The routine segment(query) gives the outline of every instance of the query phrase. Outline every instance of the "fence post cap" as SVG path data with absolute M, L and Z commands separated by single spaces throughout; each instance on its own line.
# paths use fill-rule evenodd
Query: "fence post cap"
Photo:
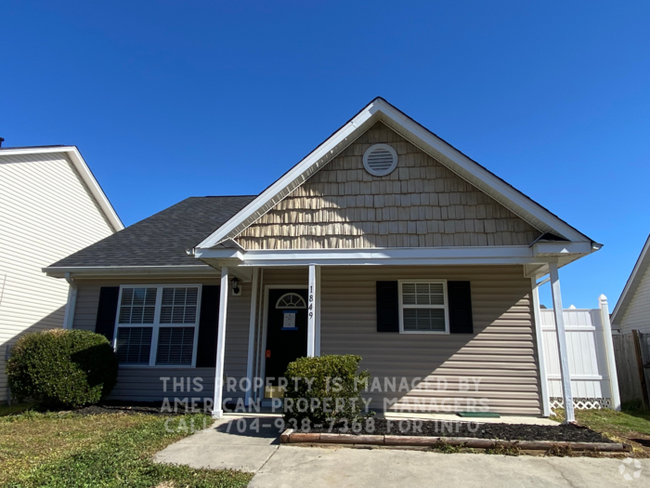
M 603 294 L 602 293 L 599 297 L 599 301 L 604 302 L 608 301 L 607 300 L 607 297 Z

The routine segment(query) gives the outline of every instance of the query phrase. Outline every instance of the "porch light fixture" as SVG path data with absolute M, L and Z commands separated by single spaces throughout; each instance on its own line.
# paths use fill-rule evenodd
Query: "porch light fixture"
M 231 281 L 231 284 L 232 296 L 240 296 L 241 294 L 240 280 L 236 277 L 233 277 Z

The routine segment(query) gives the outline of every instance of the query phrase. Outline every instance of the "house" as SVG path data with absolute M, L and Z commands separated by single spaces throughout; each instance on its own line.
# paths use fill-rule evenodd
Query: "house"
M 366 395 L 373 409 L 395 411 L 460 411 L 479 408 L 506 414 L 548 415 L 548 392 L 540 379 L 537 344 L 540 340 L 536 280 L 550 273 L 556 309 L 562 311 L 558 269 L 599 249 L 599 245 L 382 99 L 376 98 L 258 196 L 190 198 L 47 267 L 44 271 L 51 277 L 73 276 L 78 289 L 73 327 L 99 331 L 113 340 L 122 367 L 113 398 L 140 400 L 202 396 L 214 400 L 214 416 L 219 417 L 228 401 L 254 405 L 280 395 L 282 376 L 288 362 L 305 355 L 359 354 L 374 380 Z M 560 357 L 566 359 L 566 343 L 560 339 Z M 560 312 L 557 334 L 565 334 Z
M 122 223 L 76 147 L 72 146 L 48 146 L 44 147 L 0 148 L 0 403 L 8 398 L 7 378 L 5 374 L 5 361 L 10 347 L 21 333 L 64 326 L 64 321 L 72 318 L 68 313 L 74 303 L 74 282 L 71 289 L 65 279 L 59 280 L 44 275 L 41 269 L 54 261 L 62 258 L 122 229 Z
M 613 327 L 623 334 L 631 333 L 633 329 L 643 333 L 650 334 L 650 235 L 645 243 L 640 255 L 629 277 L 612 315 L 612 323 Z

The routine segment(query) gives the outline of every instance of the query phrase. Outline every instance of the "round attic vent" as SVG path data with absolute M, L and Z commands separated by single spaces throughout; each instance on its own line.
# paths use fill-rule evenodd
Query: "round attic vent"
M 375 144 L 368 149 L 364 154 L 363 159 L 363 164 L 366 170 L 371 174 L 375 176 L 385 176 L 391 173 L 397 166 L 398 159 L 396 151 L 390 146 L 386 144 Z

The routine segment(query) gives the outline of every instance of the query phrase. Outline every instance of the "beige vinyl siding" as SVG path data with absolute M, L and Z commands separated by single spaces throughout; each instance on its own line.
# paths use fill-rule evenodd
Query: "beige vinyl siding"
M 162 367 L 136 368 L 128 368 L 122 367 L 119 371 L 118 382 L 108 399 L 113 400 L 144 402 L 155 402 L 167 399 L 173 409 L 176 398 L 179 402 L 190 401 L 201 402 L 206 401 L 211 402 L 214 396 L 215 368 L 184 368 L 186 369 Z M 177 387 L 174 391 L 173 379 L 177 379 Z M 200 386 L 196 386 L 194 381 L 198 381 Z M 190 378 L 188 390 L 187 378 Z M 167 390 L 164 389 L 166 378 Z M 224 394 L 224 400 L 228 396 Z
M 61 153 L 0 156 L 0 402 L 7 398 L 5 367 L 6 346 L 12 344 L 19 335 L 27 331 L 35 331 L 62 326 L 68 288 L 67 281 L 44 276 L 41 269 L 111 234 L 113 230 L 66 155 Z
M 192 392 L 190 396 L 203 397 L 212 397 L 214 389 L 214 368 L 131 367 L 120 367 L 117 385 L 109 398 L 133 401 L 158 401 L 168 397 L 173 404 L 174 397 L 188 396 L 188 392 L 163 391 L 162 377 L 193 378 L 200 377 L 204 388 L 203 392 Z M 225 371 L 227 377 L 232 377 L 238 380 L 246 376 L 251 290 L 251 283 L 242 283 L 242 296 L 237 297 L 229 296 L 226 339 Z M 129 284 L 183 284 L 187 283 L 207 285 L 220 285 L 217 271 L 214 278 L 196 277 L 153 279 L 141 279 L 133 278 L 117 280 L 85 280 L 78 283 L 77 305 L 74 317 L 74 328 L 94 331 L 101 286 L 117 286 Z M 224 393 L 224 398 L 239 398 L 244 396 L 243 392 L 239 391 L 234 393 Z
M 75 329 L 87 330 L 94 332 L 95 330 L 101 285 L 99 284 L 89 284 L 81 281 L 78 285 L 76 302 L 74 314 L 73 327 Z
M 620 327 L 621 333 L 628 333 L 635 329 L 645 333 L 650 333 L 650 265 L 646 269 L 623 316 L 620 323 Z
M 409 383 L 416 377 L 423 380 L 420 386 L 396 393 L 369 393 L 373 408 L 383 408 L 383 398 L 397 398 L 397 402 L 391 409 L 413 409 L 417 403 L 435 399 L 438 404 L 443 401 L 451 405 L 458 398 L 462 406 L 453 410 L 464 410 L 468 400 L 485 401 L 491 410 L 504 414 L 541 415 L 534 326 L 530 295 L 530 280 L 524 277 L 520 266 L 491 266 L 407 267 L 369 266 L 365 267 L 322 267 L 321 284 L 321 354 L 359 354 L 363 359 L 361 368 L 368 369 L 373 377 L 384 378 L 407 378 Z M 376 328 L 376 280 L 438 279 L 471 281 L 474 334 L 417 334 L 377 333 Z M 479 393 L 459 391 L 459 381 L 464 378 L 480 378 Z M 424 386 L 427 381 L 435 386 L 440 377 L 448 381 L 447 391 L 425 390 Z
M 329 163 L 240 234 L 236 239 L 245 249 L 280 249 L 472 246 L 528 245 L 540 235 L 539 231 L 409 142 L 391 129 L 378 122 Z M 371 176 L 363 167 L 363 153 L 374 143 L 387 143 L 397 151 L 399 159 L 398 166 L 390 175 L 383 177 Z
M 321 354 L 358 354 L 363 357 L 362 366 L 378 378 L 404 378 L 410 382 L 415 378 L 423 378 L 421 385 L 404 391 L 387 394 L 372 392 L 367 395 L 373 399 L 372 408 L 382 409 L 384 398 L 398 398 L 390 410 L 418 410 L 417 404 L 434 398 L 439 405 L 445 402 L 454 410 L 464 410 L 468 399 L 480 402 L 484 399 L 490 410 L 505 414 L 541 415 L 534 328 L 530 297 L 530 283 L 520 266 L 454 266 L 422 267 L 398 266 L 331 267 L 323 266 L 321 272 Z M 443 335 L 376 333 L 376 281 L 409 279 L 458 280 L 471 281 L 474 333 Z M 143 401 L 192 397 L 211 397 L 213 392 L 214 368 L 124 368 L 120 369 L 119 382 L 111 397 L 117 399 Z M 229 297 L 225 368 L 227 376 L 241 379 L 246 375 L 251 283 L 244 283 L 242 297 Z M 194 279 L 181 280 L 124 280 L 79 282 L 78 305 L 75 316 L 75 327 L 86 328 L 95 320 L 100 287 L 131 283 L 189 283 L 218 284 L 218 280 Z M 267 268 L 262 271 L 262 291 L 266 285 L 307 285 L 307 268 Z M 161 377 L 202 377 L 203 392 L 164 392 Z M 459 380 L 464 379 L 480 379 L 479 391 L 459 391 Z M 434 383 L 443 376 L 449 385 L 446 391 L 425 390 L 422 386 L 425 382 Z M 224 398 L 242 398 L 243 392 L 224 392 Z M 260 344 L 256 347 L 257 355 L 263 354 L 264 347 Z M 453 405 L 456 398 L 461 401 L 458 408 Z

